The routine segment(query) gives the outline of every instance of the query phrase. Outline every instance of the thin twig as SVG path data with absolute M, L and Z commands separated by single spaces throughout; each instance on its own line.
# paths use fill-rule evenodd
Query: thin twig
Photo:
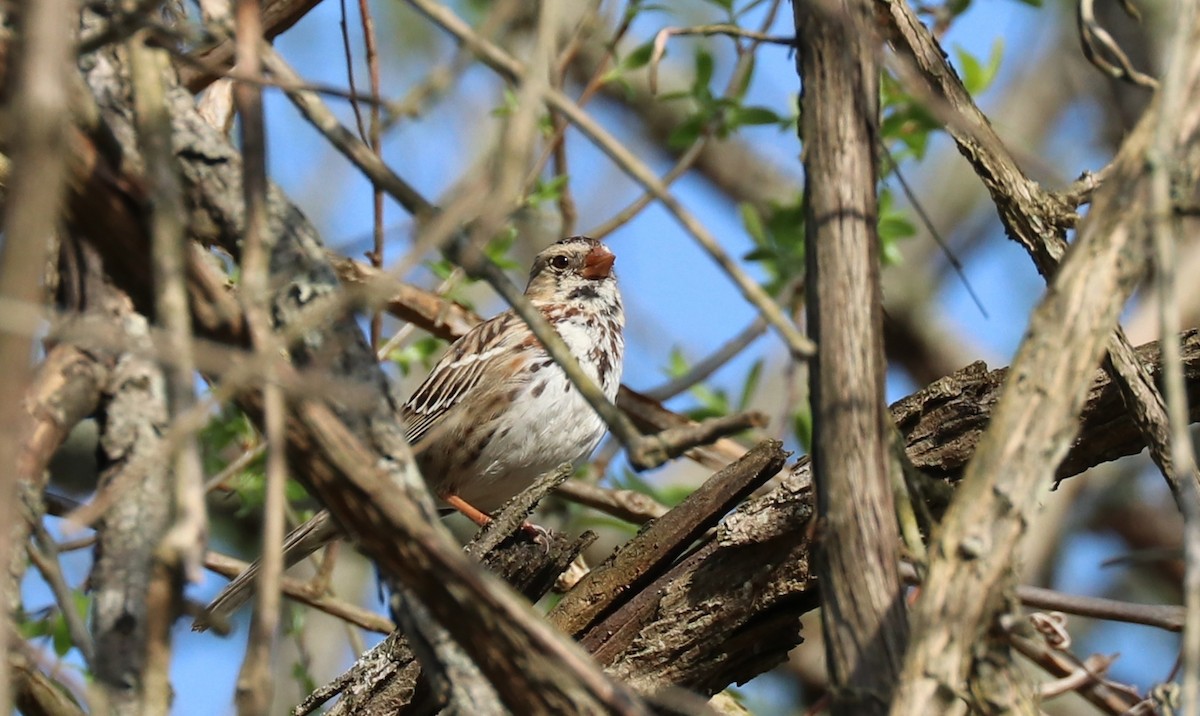
M 908 182 L 887 145 L 880 140 L 881 154 L 887 161 L 891 168 L 902 191 L 923 225 L 941 249 L 944 255 L 977 308 L 986 320 L 990 317 L 983 303 L 965 273 L 965 269 L 961 261 L 948 244 L 937 229 L 928 213 Z
M 222 487 L 227 481 L 244 470 L 256 459 L 266 453 L 266 444 L 261 442 L 259 444 L 245 451 L 213 476 L 206 481 L 204 487 L 206 493 Z
M 724 90 L 724 98 L 731 98 L 736 96 L 747 80 L 758 45 L 756 40 L 747 47 L 742 47 L 740 43 L 736 43 L 738 59 Z M 670 187 L 676 179 L 689 170 L 701 156 L 708 145 L 711 133 L 704 130 L 680 156 L 676 163 L 663 177 L 661 182 L 664 187 Z M 599 238 L 607 235 L 631 220 L 655 199 L 655 194 L 648 190 L 604 223 L 589 232 L 592 237 Z M 760 34 L 772 25 L 780 4 L 779 0 L 775 0 L 767 11 L 761 24 Z
M 1077 26 L 1085 56 L 1091 63 L 1107 75 L 1152 90 L 1158 88 L 1158 81 L 1134 68 L 1132 63 L 1116 41 L 1096 19 L 1094 9 L 1094 0 L 1079 0 L 1077 6 Z M 1128 13 L 1134 7 L 1127 3 L 1121 3 Z
M 747 301 L 757 308 L 779 334 L 795 358 L 809 358 L 815 350 L 811 341 L 802 334 L 761 286 L 751 278 L 722 247 L 714 235 L 668 191 L 645 163 L 582 110 L 574 102 L 557 90 L 547 87 L 543 98 L 550 106 L 563 114 L 626 173 L 653 194 L 733 281 Z M 522 65 L 497 46 L 478 35 L 451 10 L 432 0 L 410 0 L 411 4 L 477 54 L 483 63 L 511 81 L 517 81 L 525 73 Z
M 359 0 L 359 12 L 361 20 L 372 97 L 378 98 L 381 94 L 381 80 L 374 22 L 367 0 Z M 373 249 L 368 258 L 374 267 L 381 268 L 384 264 L 384 193 L 378 186 L 372 186 L 373 210 Z M 370 109 L 370 126 L 367 140 L 378 158 L 382 161 L 381 120 L 379 103 L 372 103 Z M 382 315 L 377 309 L 371 320 L 370 334 L 371 346 L 378 351 L 382 332 Z
M 149 227 L 152 245 L 156 321 L 164 328 L 164 348 L 176 356 L 178 362 L 163 368 L 168 416 L 178 416 L 195 406 L 192 324 L 185 278 L 186 251 L 183 191 L 172 143 L 172 119 L 167 108 L 166 77 L 170 65 L 167 53 L 147 45 L 147 32 L 138 32 L 126 43 L 138 142 L 144 157 L 147 184 L 155 199 L 150 205 Z M 153 711 L 170 703 L 171 624 L 182 593 L 182 577 L 194 582 L 202 578 L 202 560 L 208 528 L 200 451 L 193 431 L 177 433 L 174 441 L 164 441 L 165 461 L 174 472 L 169 501 L 172 520 L 156 552 L 153 574 L 144 594 L 146 603 L 144 647 L 146 656 L 141 707 Z M 146 474 L 141 470 L 127 470 L 124 477 L 137 473 Z
M 669 508 L 643 492 L 623 489 L 605 489 L 589 483 L 576 480 L 570 480 L 557 487 L 556 494 L 575 503 L 589 507 L 634 524 L 644 524 L 665 514 Z
M 665 52 L 667 43 L 671 37 L 694 36 L 710 37 L 716 35 L 722 35 L 737 38 L 746 38 L 754 40 L 755 44 L 778 44 L 794 48 L 796 41 L 795 37 L 772 36 L 760 31 L 755 31 L 728 24 L 712 24 L 692 27 L 666 27 L 657 32 L 654 38 L 649 64 L 649 86 L 651 94 L 657 94 L 658 74 L 658 67 Z M 766 26 L 770 24 L 769 19 Z
M 79 651 L 89 672 L 94 669 L 95 649 L 91 635 L 77 610 L 75 600 L 71 589 L 67 584 L 58 559 L 58 549 L 53 540 L 39 521 L 34 527 L 33 540 L 26 545 L 27 553 L 30 559 L 50 588 L 64 620 L 72 642 Z
M 1040 640 L 1017 635 L 1014 630 L 1008 630 L 1008 638 L 1014 648 L 1053 676 L 1064 678 L 1076 673 L 1084 667 L 1082 662 L 1072 654 L 1054 649 Z M 1077 691 L 1082 697 L 1106 713 L 1118 716 L 1130 713 L 1142 700 L 1135 690 L 1124 685 L 1109 681 L 1099 676 L 1080 685 Z
M 276 372 L 273 361 L 264 361 L 262 394 L 267 455 L 262 554 L 255 601 L 245 655 L 237 678 L 236 703 L 240 715 L 267 714 L 274 690 L 270 672 L 270 663 L 280 615 L 280 583 L 283 571 L 284 514 L 286 505 L 286 408 L 282 391 L 270 377 Z M 245 203 L 245 221 L 241 273 L 242 302 L 255 351 L 264 357 L 277 352 L 277 341 L 273 335 L 269 306 L 269 252 L 271 248 L 267 201 L 266 145 L 261 88 L 240 82 L 233 88 L 240 121 L 243 156 L 243 195 Z M 263 34 L 260 0 L 238 0 L 236 7 L 236 67 L 253 77 L 262 74 L 259 48 Z
M 1186 608 L 1174 605 L 1139 604 L 1104 598 L 1063 593 L 1058 591 L 1029 585 L 1017 585 L 1016 597 L 1024 606 L 1036 609 L 1050 610 L 1097 619 L 1150 626 L 1173 632 L 1183 631 L 1186 615 Z M 911 584 L 920 584 L 914 565 L 901 563 L 900 571 L 903 578 Z
M 313 589 L 310 585 L 298 580 L 283 577 L 280 582 L 281 590 L 289 598 L 357 626 L 376 633 L 385 634 L 391 633 L 396 626 L 390 620 L 350 603 L 326 594 L 325 590 Z M 246 563 L 220 553 L 210 551 L 207 555 L 205 564 L 208 569 L 223 576 L 233 578 L 241 574 L 250 566 Z
M 687 390 L 706 379 L 734 358 L 764 333 L 767 327 L 766 321 L 761 315 L 757 315 L 753 321 L 710 355 L 690 367 L 687 371 L 656 388 L 644 391 L 644 395 L 655 400 L 665 401 Z

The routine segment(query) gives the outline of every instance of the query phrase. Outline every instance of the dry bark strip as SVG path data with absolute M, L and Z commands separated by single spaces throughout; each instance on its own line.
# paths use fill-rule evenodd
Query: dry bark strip
M 153 603 L 151 588 L 158 562 L 156 552 L 171 523 L 172 472 L 164 462 L 143 470 L 143 465 L 162 450 L 162 436 L 168 424 L 166 385 L 160 368 L 152 359 L 131 352 L 122 356 L 113 369 L 100 436 L 101 465 L 100 490 L 120 485 L 124 496 L 110 507 L 97 527 L 97 548 L 90 580 L 93 587 L 92 629 L 97 650 L 93 673 L 104 710 L 117 714 L 132 714 L 165 709 L 168 702 L 154 700 L 169 695 L 152 692 L 143 682 L 155 619 L 165 617 L 169 622 L 176 616 L 169 604 Z M 144 317 L 133 313 L 125 317 L 123 328 L 133 349 L 145 348 L 149 340 Z M 166 609 L 162 615 L 151 613 L 156 609 Z
M 902 399 L 891 406 L 893 416 L 906 441 L 907 454 L 917 468 L 934 478 L 951 481 L 959 479 L 992 415 L 1009 373 L 1007 367 L 990 371 L 983 362 L 976 362 L 912 395 Z M 1127 410 L 1119 387 L 1108 372 L 1098 371 L 1094 377 L 1081 416 L 1079 433 L 1056 472 L 1056 479 L 1077 475 L 1092 466 L 1137 453 L 1145 448 L 1144 438 Z M 1200 332 L 1194 329 L 1181 333 L 1185 375 L 1192 421 L 1200 419 Z M 1137 348 L 1134 355 L 1139 363 L 1155 381 L 1161 368 L 1158 343 L 1154 342 Z

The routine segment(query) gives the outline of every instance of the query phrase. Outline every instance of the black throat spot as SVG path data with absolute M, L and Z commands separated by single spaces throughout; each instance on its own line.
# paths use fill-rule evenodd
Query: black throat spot
M 572 290 L 568 296 L 568 300 L 592 300 L 600 298 L 597 288 L 591 285 L 584 285 Z

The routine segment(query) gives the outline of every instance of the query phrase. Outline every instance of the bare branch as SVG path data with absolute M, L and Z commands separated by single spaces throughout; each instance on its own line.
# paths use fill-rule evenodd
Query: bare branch
M 891 441 L 886 422 L 877 197 L 880 51 L 874 33 L 870 0 L 823 0 L 793 5 L 798 46 L 797 68 L 802 84 L 800 136 L 804 142 L 805 195 L 805 247 L 808 321 L 817 352 L 809 382 L 813 408 L 813 461 L 821 535 L 818 555 L 823 630 L 835 712 L 884 714 L 896 687 L 909 628 L 897 565 L 901 549 L 892 484 Z

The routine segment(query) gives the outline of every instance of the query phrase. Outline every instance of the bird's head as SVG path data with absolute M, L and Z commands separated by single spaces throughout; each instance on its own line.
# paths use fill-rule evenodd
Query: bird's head
M 611 300 L 616 294 L 616 276 L 613 270 L 615 256 L 603 243 L 587 237 L 577 236 L 560 240 L 539 253 L 533 262 L 526 294 L 534 303 L 570 301 Z

